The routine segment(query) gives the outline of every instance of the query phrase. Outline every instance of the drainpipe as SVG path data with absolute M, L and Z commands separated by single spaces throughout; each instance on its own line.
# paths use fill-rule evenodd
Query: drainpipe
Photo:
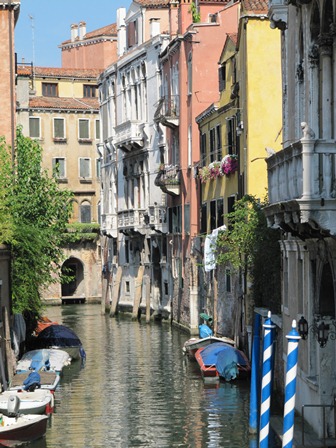
M 9 52 L 10 74 L 10 91 L 11 113 L 11 147 L 12 165 L 14 168 L 14 156 L 15 150 L 14 152 L 15 142 L 15 120 L 14 109 L 15 105 L 14 84 L 14 75 L 13 67 L 14 63 L 13 54 L 13 34 L 12 25 L 14 22 L 13 18 L 13 14 L 14 10 L 12 6 L 12 0 L 9 0 L 8 4 L 9 8 L 8 13 L 8 19 L 9 41 Z

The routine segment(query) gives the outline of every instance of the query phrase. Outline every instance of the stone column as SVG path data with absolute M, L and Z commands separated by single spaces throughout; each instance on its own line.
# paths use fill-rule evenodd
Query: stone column
M 302 160 L 303 182 L 303 186 L 302 199 L 308 200 L 313 198 L 315 193 L 314 184 L 314 153 L 315 139 L 315 135 L 312 129 L 305 123 L 300 123 L 303 131 L 303 136 L 301 140 L 302 146 Z
M 310 48 L 308 53 L 309 67 L 309 87 L 310 103 L 310 107 L 308 116 L 309 118 L 309 122 L 315 131 L 318 138 L 320 134 L 319 127 L 319 48 L 317 44 L 313 44 Z
M 322 96 L 321 100 L 322 128 L 322 138 L 329 140 L 331 139 L 332 125 L 332 43 L 333 41 L 331 36 L 326 34 L 319 35 L 319 43 L 321 63 L 321 78 Z

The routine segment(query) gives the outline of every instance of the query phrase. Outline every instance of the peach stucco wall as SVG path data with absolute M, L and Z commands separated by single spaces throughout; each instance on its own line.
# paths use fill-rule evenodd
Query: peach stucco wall
M 81 68 L 85 69 L 92 68 L 104 69 L 117 60 L 117 40 L 107 41 L 84 45 L 84 43 L 75 45 L 74 47 L 62 49 L 62 68 Z

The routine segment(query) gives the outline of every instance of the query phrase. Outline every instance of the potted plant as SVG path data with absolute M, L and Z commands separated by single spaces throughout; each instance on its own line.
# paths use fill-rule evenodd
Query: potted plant
M 223 175 L 229 176 L 236 171 L 237 171 L 238 167 L 238 156 L 235 154 L 228 154 L 222 159 L 221 164 L 221 170 Z

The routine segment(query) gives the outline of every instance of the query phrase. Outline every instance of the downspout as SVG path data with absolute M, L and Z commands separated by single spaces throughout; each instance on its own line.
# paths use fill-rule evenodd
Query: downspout
M 14 159 L 15 153 L 14 149 L 15 145 L 15 120 L 14 109 L 15 105 L 14 84 L 14 75 L 13 66 L 14 62 L 13 57 L 13 40 L 12 23 L 14 23 L 13 19 L 13 15 L 12 0 L 9 0 L 8 4 L 9 6 L 8 16 L 9 38 L 9 52 L 10 74 L 10 91 L 11 113 L 11 146 L 12 166 L 14 169 Z

